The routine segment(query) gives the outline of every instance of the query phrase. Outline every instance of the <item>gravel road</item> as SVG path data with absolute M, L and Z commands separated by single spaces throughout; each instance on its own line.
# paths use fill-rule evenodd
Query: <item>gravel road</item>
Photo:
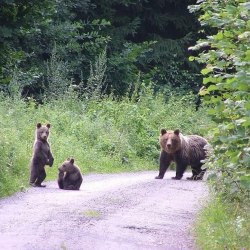
M 156 170 L 147 172 L 112 174 L 92 174 L 84 176 L 83 182 L 80 191 L 59 190 L 56 182 L 47 182 L 47 188 L 29 188 L 28 190 L 0 200 L 0 248 L 4 250 L 105 250 L 147 250 L 162 249 L 166 250 L 189 249 L 196 249 L 192 232 L 193 223 L 198 210 L 202 208 L 202 202 L 206 199 L 208 191 L 204 181 L 186 181 L 185 177 L 191 175 L 189 173 L 180 181 L 169 179 L 176 174 L 171 171 L 167 172 L 163 180 L 155 180 Z

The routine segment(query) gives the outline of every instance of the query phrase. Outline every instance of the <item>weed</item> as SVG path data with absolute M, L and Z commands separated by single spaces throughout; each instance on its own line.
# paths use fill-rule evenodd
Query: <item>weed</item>
M 197 242 L 201 249 L 205 250 L 244 249 L 249 249 L 250 245 L 250 237 L 249 235 L 250 227 L 249 207 L 241 207 L 234 204 L 228 204 L 217 196 L 216 198 L 211 199 L 208 203 L 203 209 L 199 216 L 195 227 L 197 239 Z

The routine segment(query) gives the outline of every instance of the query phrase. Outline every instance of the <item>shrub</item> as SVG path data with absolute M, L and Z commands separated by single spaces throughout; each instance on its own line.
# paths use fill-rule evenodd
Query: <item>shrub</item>
M 195 233 L 197 237 L 197 243 L 200 249 L 207 250 L 213 250 L 236 249 L 248 249 L 250 242 L 250 238 L 249 234 L 250 226 L 249 209 L 247 208 L 242 209 L 239 204 L 232 206 L 226 202 L 221 197 L 217 196 L 211 196 L 209 201 L 204 207 L 200 213 L 197 220 Z
M 202 108 L 196 112 L 193 103 L 193 96 L 189 95 L 181 97 L 173 96 L 166 102 L 163 94 L 153 95 L 153 89 L 142 84 L 137 98 L 125 97 L 119 101 L 112 96 L 79 100 L 73 93 L 67 93 L 58 99 L 48 100 L 42 105 L 36 104 L 32 99 L 26 102 L 19 99 L 1 96 L 0 107 L 0 115 L 5 118 L 0 121 L 1 143 L 1 156 L 0 185 L 6 189 L 1 189 L 1 196 L 11 193 L 28 184 L 29 172 L 29 162 L 31 158 L 36 122 L 51 123 L 51 134 L 49 139 L 55 159 L 54 167 L 47 169 L 47 179 L 55 179 L 57 175 L 57 167 L 68 157 L 73 156 L 84 174 L 91 172 L 105 172 L 134 171 L 154 169 L 158 170 L 159 147 L 158 142 L 159 131 L 163 127 L 170 129 L 179 128 L 185 133 L 194 133 L 203 134 L 206 127 L 210 121 Z
M 209 162 L 209 167 L 216 171 L 217 178 L 215 179 L 214 186 L 218 192 L 223 194 L 225 199 L 245 202 L 249 202 L 250 194 L 250 135 L 250 73 L 249 75 L 250 44 L 249 40 L 250 36 L 249 30 L 250 26 L 250 9 L 249 4 L 246 0 L 238 1 L 200 1 L 198 5 L 192 6 L 191 10 L 203 13 L 200 17 L 200 21 L 203 26 L 212 28 L 214 33 L 201 40 L 191 49 L 196 50 L 201 54 L 195 59 L 205 64 L 205 68 L 201 72 L 204 76 L 203 83 L 207 86 L 200 92 L 209 108 L 208 113 L 216 124 L 211 129 L 211 136 L 213 137 L 214 153 Z

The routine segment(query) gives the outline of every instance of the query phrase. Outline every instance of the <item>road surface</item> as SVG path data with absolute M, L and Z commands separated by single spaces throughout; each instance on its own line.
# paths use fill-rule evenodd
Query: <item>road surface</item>
M 84 176 L 80 191 L 72 191 L 60 190 L 55 181 L 47 182 L 47 188 L 30 188 L 25 191 L 0 200 L 0 248 L 4 250 L 114 250 L 152 250 L 156 249 L 173 250 L 196 249 L 192 229 L 197 213 L 206 199 L 208 192 L 205 182 L 201 181 L 188 181 L 184 178 L 180 181 L 170 179 L 176 174 L 171 171 L 167 172 L 163 180 L 153 179 L 158 174 L 155 170 L 146 172 L 109 174 L 92 174 Z M 184 177 L 190 176 L 188 172 Z

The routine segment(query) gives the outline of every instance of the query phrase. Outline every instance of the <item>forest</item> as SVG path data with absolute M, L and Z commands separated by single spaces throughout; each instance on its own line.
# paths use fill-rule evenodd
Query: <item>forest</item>
M 74 156 L 83 168 L 83 173 L 96 172 L 102 173 L 158 169 L 159 146 L 158 139 L 160 129 L 164 127 L 171 129 L 179 128 L 184 134 L 198 134 L 207 138 L 214 148 L 205 164 L 209 170 L 208 180 L 211 198 L 198 219 L 196 227 L 197 241 L 201 249 L 247 249 L 250 245 L 249 231 L 250 169 L 250 2 L 246 0 L 230 0 L 226 1 L 208 0 L 139 0 L 98 0 L 0 0 L 0 113 L 2 118 L 0 122 L 1 141 L 0 146 L 0 198 L 27 188 L 29 171 L 28 166 L 32 151 L 36 122 L 50 122 L 52 126 L 50 139 L 55 157 L 55 166 L 66 159 L 64 157 Z M 56 179 L 56 169 L 51 171 L 49 179 Z
M 195 16 L 189 13 L 187 6 L 196 1 L 172 1 L 159 0 L 155 2 L 149 1 L 100 1 L 79 0 L 69 1 L 65 0 L 55 1 L 4 1 L 1 8 L 0 19 L 2 24 L 0 28 L 1 36 L 1 80 L 1 88 L 11 92 L 7 89 L 14 71 L 18 78 L 20 91 L 23 97 L 33 97 L 37 100 L 41 101 L 44 92 L 65 92 L 70 85 L 75 87 L 80 95 L 87 87 L 92 88 L 98 83 L 102 93 L 108 94 L 112 93 L 116 96 L 123 96 L 131 90 L 131 83 L 136 82 L 138 78 L 147 83 L 153 80 L 156 91 L 160 90 L 173 89 L 178 91 L 192 91 L 196 93 L 201 85 L 200 68 L 197 63 L 188 61 L 189 52 L 187 48 L 196 42 L 199 24 Z M 102 80 L 89 77 L 95 73 L 93 68 L 97 57 L 104 53 L 105 60 L 100 66 L 100 78 L 103 74 Z M 61 82 L 54 79 L 56 74 L 61 77 Z

